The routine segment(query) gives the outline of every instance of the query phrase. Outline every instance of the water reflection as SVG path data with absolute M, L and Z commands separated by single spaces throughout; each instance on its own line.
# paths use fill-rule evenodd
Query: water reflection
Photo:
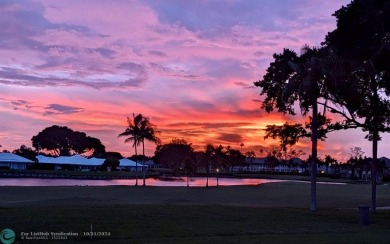
M 48 179 L 26 178 L 2 178 L 0 181 L 0 186 L 100 186 L 123 185 L 135 185 L 135 180 L 133 179 L 100 180 L 86 180 L 64 179 Z M 267 183 L 275 182 L 279 182 L 282 180 L 258 179 L 252 179 L 246 178 L 242 179 L 232 178 L 218 178 L 219 186 L 251 185 L 257 185 Z M 161 179 L 157 178 L 155 179 L 151 178 L 146 180 L 146 185 L 151 186 L 187 186 L 187 182 L 185 177 L 176 177 L 172 178 L 166 179 Z M 206 186 L 206 178 L 200 177 L 193 177 L 189 179 L 188 185 L 191 187 L 202 187 Z M 208 178 L 208 186 L 217 186 L 217 178 Z M 139 179 L 139 184 L 143 185 L 142 184 L 142 179 Z

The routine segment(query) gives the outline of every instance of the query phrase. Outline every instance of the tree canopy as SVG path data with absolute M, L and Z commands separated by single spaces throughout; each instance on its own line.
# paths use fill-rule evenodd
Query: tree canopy
M 84 132 L 74 131 L 68 127 L 64 126 L 53 125 L 44 129 L 36 135 L 32 137 L 32 145 L 38 153 L 43 150 L 48 152 L 53 155 L 60 156 L 68 156 L 76 154 L 83 154 L 88 153 L 97 156 L 105 153 L 105 147 L 99 139 L 93 137 L 87 136 Z
M 275 110 L 282 113 L 295 115 L 295 108 L 297 101 L 302 114 L 306 116 L 311 110 L 310 133 L 312 144 L 311 181 L 311 193 L 310 210 L 316 210 L 316 201 L 317 143 L 319 136 L 319 125 L 318 100 L 326 96 L 327 92 L 324 80 L 324 68 L 322 64 L 323 57 L 326 50 L 319 48 L 304 46 L 299 56 L 293 51 L 286 49 L 280 54 L 274 54 L 274 60 L 270 65 L 262 80 L 253 83 L 262 89 L 260 95 L 264 95 L 265 97 L 260 107 L 268 112 Z M 304 132 L 297 127 L 291 127 L 287 125 L 288 130 L 281 130 L 288 133 L 288 138 L 284 142 L 283 148 L 286 149 L 286 145 L 291 144 L 291 138 L 290 130 L 301 133 Z
M 120 162 L 117 158 L 113 157 L 110 157 L 106 159 L 103 163 L 100 168 L 103 171 L 115 171 L 119 165 L 120 163 Z
M 15 149 L 12 153 L 16 154 L 23 157 L 31 160 L 36 162 L 37 161 L 36 156 L 37 156 L 37 152 L 33 150 L 34 149 L 28 147 L 24 145 L 21 145 L 19 149 Z
M 390 1 L 368 0 L 356 0 L 336 11 L 334 15 L 337 20 L 337 28 L 326 36 L 325 45 L 334 50 L 341 65 L 338 65 L 344 69 L 344 77 L 339 77 L 335 87 L 331 90 L 333 100 L 347 108 L 348 113 L 342 112 L 338 113 L 348 119 L 350 123 L 354 124 L 359 127 L 368 132 L 366 138 L 372 141 L 372 153 L 373 157 L 372 164 L 372 203 L 371 210 L 375 213 L 376 207 L 377 161 L 378 142 L 381 138 L 379 133 L 390 131 L 390 101 L 389 97 L 390 93 Z
M 310 123 L 312 144 L 322 135 L 316 126 L 320 123 L 316 104 L 323 106 L 325 115 L 325 110 L 341 115 L 343 122 L 328 125 L 325 131 L 360 127 L 369 133 L 366 138 L 373 141 L 373 187 L 372 208 L 375 212 L 376 172 L 377 144 L 380 139 L 379 132 L 390 131 L 390 101 L 388 97 L 390 93 L 390 2 L 375 0 L 356 0 L 335 12 L 337 20 L 337 28 L 326 36 L 323 46 L 319 48 L 312 48 L 304 47 L 301 55 L 297 55 L 292 51 L 285 49 L 283 53 L 274 55 L 275 61 L 271 63 L 264 78 L 254 84 L 262 88 L 262 95 L 266 95 L 261 108 L 269 112 L 275 109 L 283 113 L 295 114 L 295 102 L 299 102 L 302 113 L 306 114 L 312 108 L 312 118 Z M 295 140 L 308 135 L 308 133 L 292 126 L 269 127 L 268 136 L 286 136 L 281 141 L 282 145 L 291 145 Z M 314 173 L 314 162 L 317 157 L 314 143 L 312 149 L 312 177 Z M 298 133 L 293 135 L 285 134 L 292 131 Z
M 194 165 L 195 159 L 195 154 L 193 149 L 192 144 L 183 139 L 176 139 L 172 139 L 172 140 L 169 144 L 158 145 L 156 149 L 155 154 L 156 161 L 164 167 L 174 169 L 177 171 L 186 167 L 189 171 L 193 169 L 192 165 Z

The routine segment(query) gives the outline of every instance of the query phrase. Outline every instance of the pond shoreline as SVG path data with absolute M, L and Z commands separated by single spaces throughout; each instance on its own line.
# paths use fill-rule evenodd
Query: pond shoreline
M 26 178 L 49 179 L 75 179 L 96 180 L 100 180 L 123 179 L 136 179 L 136 173 L 134 172 L 90 172 L 68 171 L 41 171 L 43 172 L 35 171 L 0 171 L 0 178 Z M 146 172 L 146 178 L 156 177 L 160 174 L 152 172 Z M 139 171 L 138 176 L 139 179 L 143 178 L 143 173 Z
M 6 171 L 0 171 L 0 178 L 25 178 L 48 179 L 65 179 L 88 180 L 117 180 L 121 179 L 125 180 L 136 179 L 137 177 L 135 172 L 122 172 L 118 171 L 110 172 L 91 172 L 69 171 L 14 171 L 8 170 Z M 237 173 L 233 174 L 220 174 L 219 177 L 240 179 L 244 178 L 263 179 L 287 180 L 302 181 L 310 181 L 310 176 L 306 175 L 288 175 L 282 174 L 246 173 Z M 146 174 L 146 178 L 150 178 L 167 179 L 181 177 L 187 177 L 184 175 L 166 175 L 162 173 L 148 171 Z M 316 180 L 323 182 L 348 183 L 357 183 L 352 180 L 347 178 L 342 178 L 336 179 L 324 176 L 319 176 Z M 207 175 L 205 174 L 190 175 L 191 178 L 198 177 L 207 177 Z M 138 179 L 143 179 L 143 173 L 138 171 Z M 216 178 L 216 174 L 210 174 L 208 178 Z

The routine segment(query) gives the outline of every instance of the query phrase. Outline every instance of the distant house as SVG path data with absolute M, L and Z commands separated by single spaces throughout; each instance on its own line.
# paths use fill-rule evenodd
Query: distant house
M 96 169 L 97 165 L 97 162 L 88 159 L 79 155 L 68 156 L 50 157 L 45 156 L 41 155 L 39 155 L 35 158 L 37 158 L 39 164 L 46 164 L 51 165 L 53 166 L 55 170 L 82 170 L 80 171 Z
M 122 159 L 118 161 L 120 162 L 118 169 L 121 170 L 138 171 L 142 171 L 143 169 L 143 167 L 147 167 L 145 164 L 145 166 L 140 163 L 137 163 L 129 159 L 125 158 Z
M 383 175 L 390 175 L 390 159 L 386 157 L 382 157 L 378 159 L 382 162 L 383 162 Z
M 148 168 L 149 169 L 154 169 L 159 167 L 152 161 L 154 160 L 148 160 L 144 162 L 146 163 L 145 164 Z
M 284 173 L 299 172 L 303 172 L 303 167 L 302 160 L 298 158 L 293 158 L 287 161 L 285 161 L 279 160 L 279 163 L 272 165 L 268 160 L 267 162 L 267 157 L 264 157 L 260 158 L 247 158 L 247 166 L 243 168 L 243 171 L 256 172 L 273 172 Z
M 247 166 L 243 169 L 244 171 L 257 172 L 267 171 L 268 169 L 266 162 L 266 158 L 247 158 Z
M 7 153 L 3 152 L 4 153 L 0 153 L 0 168 L 22 170 L 26 170 L 30 165 L 34 163 L 34 162 L 30 160 L 15 154 L 11 153 Z
M 104 163 L 105 159 L 92 157 L 93 158 L 86 158 L 82 156 L 78 155 L 69 156 L 49 157 L 44 156 L 40 154 L 37 158 L 38 162 L 42 164 L 47 164 L 52 166 L 56 170 L 77 170 L 82 171 L 99 170 L 101 165 Z M 119 170 L 125 170 L 134 171 L 138 168 L 138 171 L 142 171 L 142 167 L 148 167 L 138 163 L 137 163 L 129 159 L 125 158 L 120 160 L 119 159 L 120 165 L 116 168 Z

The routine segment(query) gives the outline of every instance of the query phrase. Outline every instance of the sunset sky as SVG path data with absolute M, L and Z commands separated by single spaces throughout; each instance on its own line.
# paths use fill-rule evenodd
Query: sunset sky
M 319 45 L 327 33 L 335 28 L 336 20 L 330 15 L 350 0 L 212 0 L 195 0 L 85 1 L 0 1 L 0 140 L 3 149 L 14 150 L 24 144 L 31 147 L 31 137 L 45 128 L 54 124 L 69 127 L 100 139 L 109 151 L 120 151 L 125 157 L 134 154 L 130 144 L 124 144 L 124 139 L 116 136 L 126 129 L 126 116 L 141 113 L 149 118 L 161 133 L 160 137 L 165 143 L 176 137 L 190 141 L 197 150 L 202 150 L 207 143 L 227 145 L 240 149 L 240 143 L 244 143 L 243 152 L 254 150 L 260 157 L 259 148 L 278 144 L 271 140 L 263 141 L 265 125 L 290 121 L 302 121 L 302 116 L 288 117 L 276 113 L 270 114 L 260 110 L 260 89 L 253 86 L 253 82 L 262 78 L 272 58 L 273 53 L 282 52 L 283 48 L 289 48 L 298 52 L 303 44 Z M 328 141 L 320 143 L 320 155 L 329 154 L 340 159 L 347 158 L 350 147 L 360 146 L 371 157 L 370 143 L 364 140 L 364 134 L 359 129 L 330 135 Z M 389 156 L 389 136 L 384 136 L 379 149 L 379 156 Z M 153 155 L 155 145 L 147 144 L 147 155 Z M 298 144 L 297 148 L 309 149 L 308 140 Z

